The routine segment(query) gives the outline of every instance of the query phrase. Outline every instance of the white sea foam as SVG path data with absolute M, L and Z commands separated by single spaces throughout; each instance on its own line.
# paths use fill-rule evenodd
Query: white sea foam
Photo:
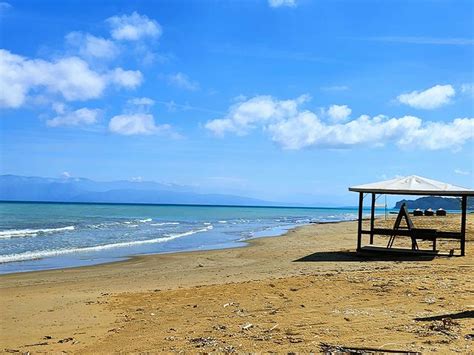
M 172 225 L 178 225 L 181 223 L 177 222 L 161 222 L 159 223 L 152 223 L 149 225 L 154 226 Z
M 310 221 L 310 219 L 297 219 L 295 222 L 295 223 L 300 224 L 308 224 Z
M 151 222 L 153 220 L 150 218 L 145 218 L 147 219 L 138 220 L 138 222 L 143 223 Z
M 103 223 L 88 225 L 87 224 L 87 228 L 94 229 L 99 229 L 116 226 L 122 224 L 122 222 L 105 222 Z
M 47 234 L 60 232 L 65 231 L 71 231 L 76 228 L 73 226 L 68 226 L 66 227 L 53 228 L 35 229 L 13 229 L 0 231 L 0 239 L 6 239 L 20 237 L 31 237 L 36 236 L 39 234 Z
M 225 220 L 221 220 L 219 221 L 218 222 L 218 223 L 223 224 L 229 223 Z
M 202 232 L 208 231 L 213 229 L 213 227 L 214 226 L 210 225 L 200 230 L 193 230 L 186 232 L 185 232 L 178 234 L 166 234 L 164 235 L 168 238 L 172 238 L 174 239 L 178 237 L 182 237 Z
M 205 228 L 176 234 L 170 234 L 163 237 L 145 240 L 125 242 L 116 243 L 101 245 L 90 247 L 63 249 L 27 252 L 0 256 L 0 263 L 6 263 L 10 262 L 32 260 L 75 253 L 92 252 L 125 247 L 131 247 L 140 245 L 162 243 L 194 234 L 207 231 L 213 229 L 212 225 Z
M 151 222 L 153 218 L 146 218 L 148 219 L 143 219 L 115 222 L 108 222 L 90 225 L 86 227 L 93 229 L 99 229 L 116 226 L 125 225 L 129 227 L 136 227 L 139 225 L 136 223 L 147 223 L 151 226 L 175 225 L 179 225 L 179 223 L 177 222 L 171 222 L 153 223 L 148 223 Z

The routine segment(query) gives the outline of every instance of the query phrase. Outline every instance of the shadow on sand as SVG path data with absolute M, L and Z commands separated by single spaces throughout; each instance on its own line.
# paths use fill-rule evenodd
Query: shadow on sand
M 295 262 L 356 262 L 391 261 L 397 261 L 401 262 L 406 261 L 430 261 L 434 259 L 434 256 L 430 255 L 416 255 L 402 254 L 398 255 L 378 253 L 358 253 L 354 251 L 329 251 L 327 252 L 317 252 L 292 261 Z
M 434 321 L 441 320 L 447 318 L 453 319 L 457 319 L 474 318 L 474 311 L 465 311 L 461 312 L 449 314 L 446 314 L 434 316 L 426 317 L 415 318 L 414 320 L 417 321 Z

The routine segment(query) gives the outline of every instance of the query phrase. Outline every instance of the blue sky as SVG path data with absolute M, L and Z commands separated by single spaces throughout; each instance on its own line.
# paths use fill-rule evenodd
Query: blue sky
M 189 185 L 201 192 L 231 193 L 277 201 L 322 205 L 355 204 L 356 196 L 346 191 L 350 185 L 415 174 L 474 188 L 474 3 L 470 1 L 419 0 L 401 1 L 305 0 L 189 1 L 10 1 L 0 3 L 1 29 L 0 76 L 1 174 L 86 177 L 97 180 L 140 179 Z

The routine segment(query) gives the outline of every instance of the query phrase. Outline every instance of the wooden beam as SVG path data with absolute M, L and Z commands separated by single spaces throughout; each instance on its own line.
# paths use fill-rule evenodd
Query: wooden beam
M 391 235 L 396 234 L 400 236 L 411 236 L 415 233 L 407 229 L 403 229 L 381 228 L 374 228 L 374 235 Z M 424 229 L 427 233 L 431 231 L 436 232 L 437 238 L 440 239 L 454 239 L 461 240 L 462 236 L 460 232 L 454 232 L 438 231 L 434 229 Z M 371 235 L 371 230 L 361 230 L 361 235 Z
M 374 231 L 375 213 L 375 203 L 376 197 L 375 193 L 372 193 L 371 206 L 371 211 L 370 228 L 371 232 L 370 237 L 370 244 L 372 245 L 374 240 L 374 236 L 373 229 Z
M 460 240 L 461 246 L 460 244 L 461 250 L 461 256 L 465 256 L 465 246 L 466 224 L 467 204 L 467 196 L 463 195 L 465 196 L 462 196 L 461 205 L 461 211 L 462 209 L 461 218 L 461 242 Z
M 362 229 L 363 209 L 363 194 L 361 191 L 359 194 L 359 199 L 358 218 L 358 226 L 357 245 L 357 251 L 360 251 L 361 249 L 362 237 L 362 232 L 361 234 Z

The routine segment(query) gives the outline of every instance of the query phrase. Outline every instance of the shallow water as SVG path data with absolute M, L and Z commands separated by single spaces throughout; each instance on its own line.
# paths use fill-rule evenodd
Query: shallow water
M 0 207 L 0 273 L 6 273 L 61 268 L 88 265 L 120 260 L 132 255 L 211 249 L 242 246 L 248 238 L 279 235 L 290 228 L 312 222 L 324 222 L 350 220 L 356 219 L 357 210 L 350 208 L 303 208 L 195 206 L 159 205 L 28 203 L 15 203 L 1 202 Z

